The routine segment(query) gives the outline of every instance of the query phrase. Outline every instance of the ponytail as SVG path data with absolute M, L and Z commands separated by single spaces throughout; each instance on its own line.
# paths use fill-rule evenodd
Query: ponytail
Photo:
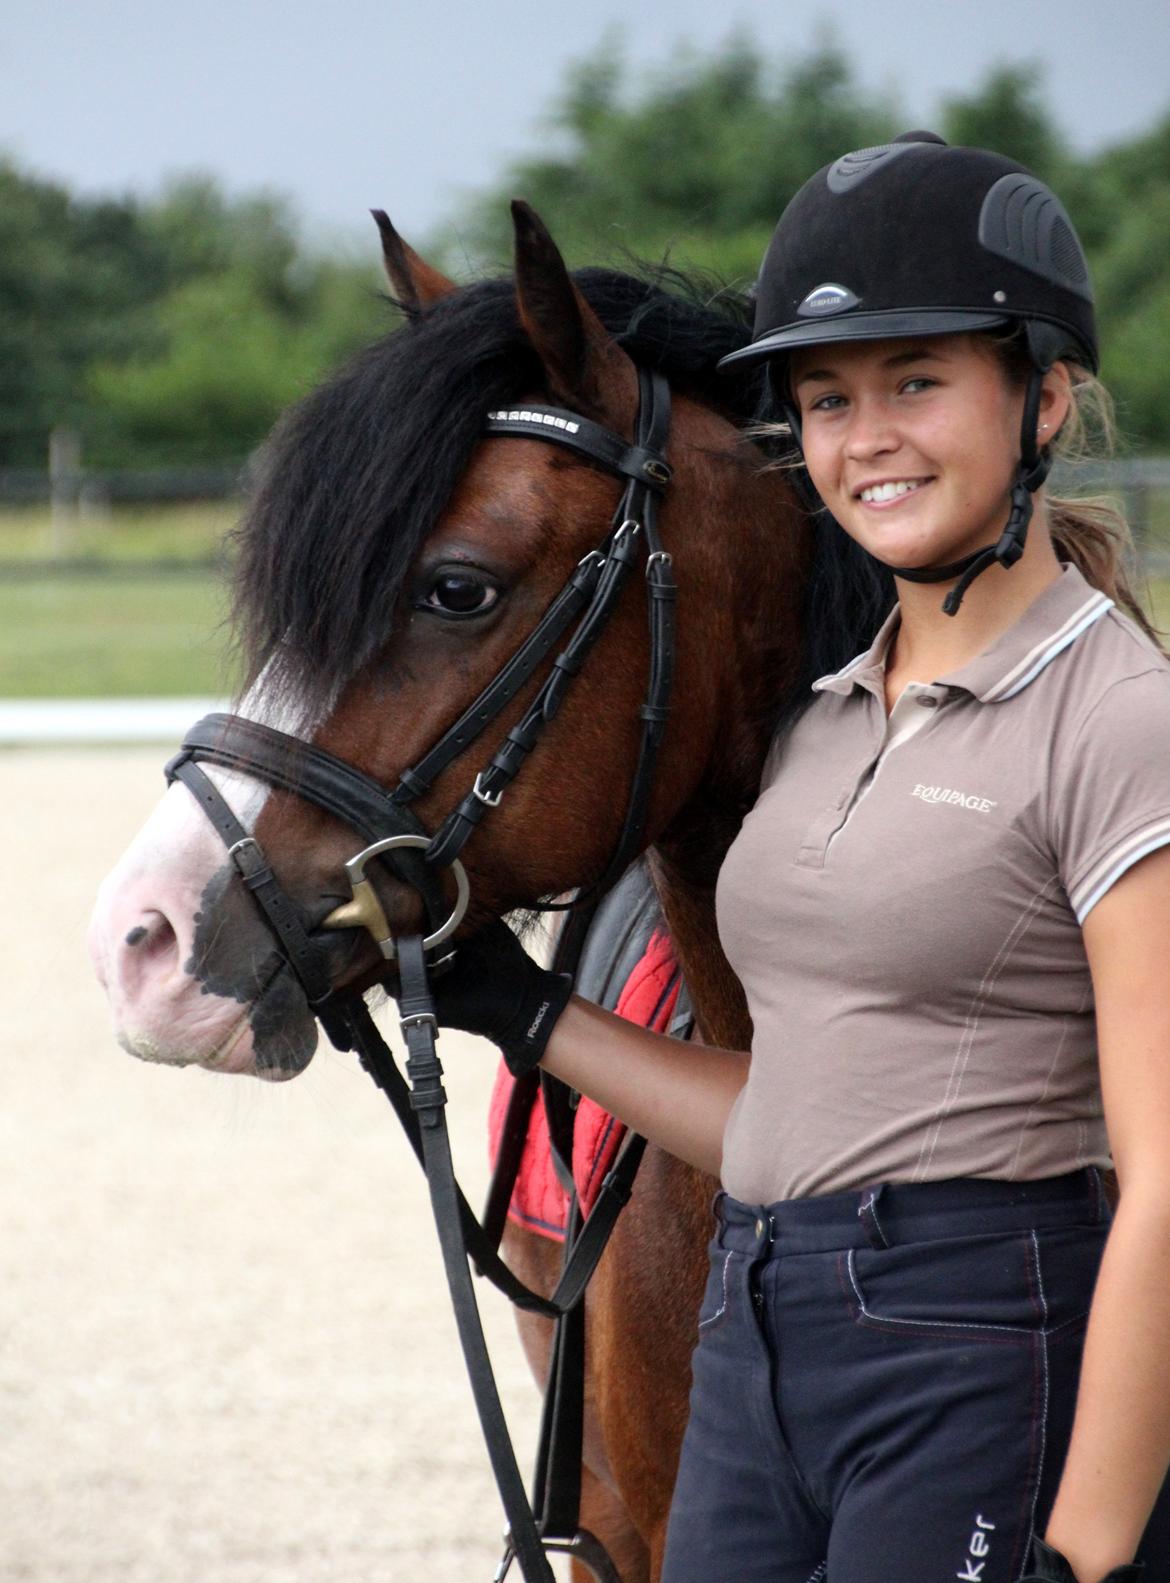
M 1107 594 L 1162 650 L 1165 646 L 1136 589 L 1143 581 L 1132 536 L 1124 515 L 1109 496 L 1058 496 L 1045 492 L 1047 524 L 1059 560 L 1074 565 L 1090 585 Z M 1047 448 L 1054 460 L 1072 468 L 1100 463 L 1115 454 L 1116 432 L 1112 399 L 1101 381 L 1082 367 L 1069 362 L 1073 401 L 1059 434 Z M 1033 366 L 1027 344 L 1019 331 L 990 337 L 1011 382 L 1024 386 Z
M 1092 586 L 1107 594 L 1161 649 L 1165 647 L 1160 633 L 1154 626 L 1136 589 L 1143 580 L 1132 536 L 1123 513 L 1109 496 L 1071 497 L 1047 495 L 1047 524 L 1059 559 L 1075 566 Z M 1082 369 L 1073 366 L 1073 405 L 1052 450 L 1056 459 L 1072 466 L 1099 461 L 1114 454 L 1116 434 L 1111 396 L 1099 380 Z

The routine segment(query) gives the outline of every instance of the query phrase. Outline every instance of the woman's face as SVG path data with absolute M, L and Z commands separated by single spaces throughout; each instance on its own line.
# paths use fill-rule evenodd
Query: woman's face
M 1009 515 L 1011 486 L 1019 460 L 1023 389 L 1010 383 L 999 356 L 983 337 L 951 336 L 833 344 L 798 350 L 790 364 L 791 387 L 802 417 L 804 458 L 813 482 L 832 515 L 853 538 L 880 560 L 895 567 L 945 564 L 997 540 Z M 1068 407 L 1059 410 L 1062 377 L 1047 376 L 1041 402 L 1042 439 L 1055 433 Z

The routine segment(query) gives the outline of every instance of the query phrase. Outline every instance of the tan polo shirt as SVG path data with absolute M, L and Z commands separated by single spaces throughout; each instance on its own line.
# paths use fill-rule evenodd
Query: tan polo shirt
M 723 1185 L 738 1199 L 760 1204 L 889 1181 L 927 1181 L 962 1176 L 1032 1179 L 1109 1161 L 1097 1068 L 1092 987 L 1079 924 L 1116 879 L 1147 853 L 1170 842 L 1170 661 L 1104 596 L 1069 566 L 1006 634 L 969 665 L 930 684 L 911 683 L 887 718 L 883 697 L 884 661 L 899 616 L 895 608 L 868 652 L 814 685 L 819 697 L 768 759 L 760 797 L 726 858 L 717 887 L 718 924 L 728 958 L 744 984 L 754 1024 L 751 1075 L 730 1116 L 724 1142 Z

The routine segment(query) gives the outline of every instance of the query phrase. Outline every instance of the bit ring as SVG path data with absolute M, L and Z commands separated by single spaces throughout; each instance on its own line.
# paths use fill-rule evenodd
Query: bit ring
M 397 955 L 395 942 L 379 898 L 371 882 L 365 876 L 365 867 L 368 860 L 388 851 L 405 848 L 426 848 L 431 844 L 428 836 L 405 834 L 385 838 L 367 847 L 346 862 L 345 866 L 353 892 L 353 900 L 340 905 L 322 921 L 321 927 L 328 929 L 363 927 L 371 934 L 384 959 L 392 962 Z M 446 941 L 458 927 L 466 914 L 470 895 L 469 881 L 462 863 L 457 858 L 449 865 L 456 882 L 456 898 L 450 915 L 440 928 L 423 940 L 423 950 L 430 950 Z

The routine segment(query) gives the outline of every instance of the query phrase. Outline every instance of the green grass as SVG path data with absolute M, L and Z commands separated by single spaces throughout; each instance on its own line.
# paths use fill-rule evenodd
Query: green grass
M 158 561 L 207 562 L 221 555 L 224 535 L 233 527 L 241 511 L 238 500 L 228 499 L 223 501 L 136 506 L 120 505 L 93 515 L 72 516 L 57 534 L 48 506 L 0 507 L 0 563 L 64 560 L 68 562 L 141 562 Z
M 0 697 L 105 697 L 227 695 L 234 679 L 227 665 L 226 590 L 220 577 L 195 570 L 163 573 L 144 569 L 26 576 L 0 575 Z
M 232 525 L 238 508 L 234 501 L 190 506 L 119 508 L 104 521 L 79 521 L 65 550 L 69 563 L 54 570 L 43 566 L 52 546 L 48 509 L 0 510 L 0 697 L 133 697 L 231 694 L 236 679 L 230 667 L 224 580 L 206 564 L 218 557 L 223 533 Z M 1154 621 L 1164 633 L 1170 633 L 1170 577 L 1154 577 L 1147 586 Z M 1154 497 L 1154 543 L 1170 544 L 1170 520 L 1161 522 L 1166 495 Z M 186 564 L 164 570 L 150 563 L 161 559 Z
M 0 697 L 106 697 L 226 695 L 235 681 L 227 662 L 226 589 L 219 569 L 223 539 L 239 514 L 238 500 L 188 504 L 123 506 L 95 515 L 74 517 L 56 538 L 49 507 L 0 508 Z

